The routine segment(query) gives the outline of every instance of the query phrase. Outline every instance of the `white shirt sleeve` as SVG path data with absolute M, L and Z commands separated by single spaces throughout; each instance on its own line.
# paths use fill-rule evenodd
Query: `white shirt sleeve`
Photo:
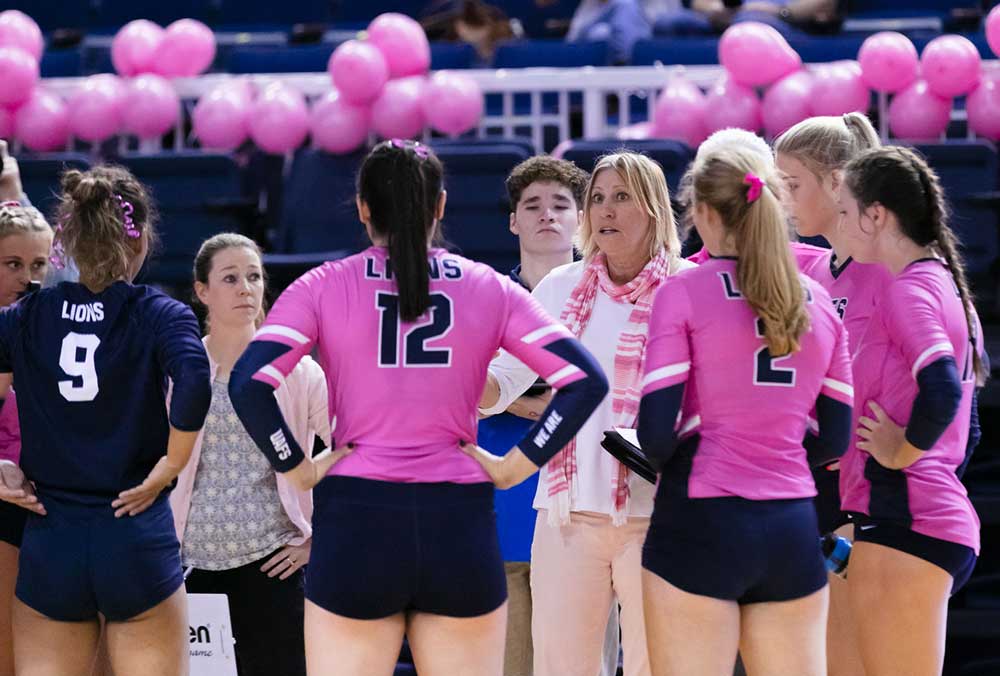
M 493 360 L 489 366 L 489 373 L 496 378 L 500 391 L 498 400 L 491 408 L 479 408 L 479 413 L 484 416 L 496 415 L 505 411 L 510 405 L 527 391 L 539 376 L 522 362 L 505 350 L 501 350 L 500 356 Z M 566 299 L 555 289 L 551 273 L 539 282 L 532 294 L 552 317 L 558 320 Z

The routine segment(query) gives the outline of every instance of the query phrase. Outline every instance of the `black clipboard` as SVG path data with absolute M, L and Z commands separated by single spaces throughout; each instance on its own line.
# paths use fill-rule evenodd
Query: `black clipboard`
M 602 447 L 619 461 L 646 481 L 655 484 L 657 480 L 657 473 L 637 444 L 633 443 L 616 430 L 604 432 L 604 438 L 601 443 Z

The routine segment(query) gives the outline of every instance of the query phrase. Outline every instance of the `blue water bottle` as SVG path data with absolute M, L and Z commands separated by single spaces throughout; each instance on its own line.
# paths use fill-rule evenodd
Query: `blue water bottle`
M 834 533 L 828 533 L 821 537 L 821 548 L 825 561 L 827 569 L 832 573 L 842 578 L 847 579 L 847 569 L 851 552 L 852 544 L 849 540 Z

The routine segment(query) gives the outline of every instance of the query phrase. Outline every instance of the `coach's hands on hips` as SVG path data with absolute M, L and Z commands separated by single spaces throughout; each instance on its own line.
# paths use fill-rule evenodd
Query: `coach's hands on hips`
M 475 444 L 460 442 L 459 446 L 461 450 L 475 459 L 485 470 L 497 488 L 504 489 L 510 488 L 519 484 L 535 473 L 539 468 L 516 446 L 503 457 L 494 455 Z
M 142 483 L 138 486 L 121 492 L 118 498 L 111 503 L 115 510 L 115 517 L 134 516 L 144 511 L 150 507 L 163 489 L 167 487 L 178 475 L 184 466 L 178 467 L 169 460 L 168 456 L 162 456 Z
M 308 563 L 311 551 L 311 538 L 300 545 L 287 545 L 278 551 L 261 567 L 261 571 L 268 574 L 269 579 L 278 576 L 280 580 L 285 580 Z
M 309 491 L 324 478 L 332 466 L 354 451 L 354 443 L 349 443 L 345 446 L 334 450 L 328 448 L 312 458 L 306 457 L 294 468 L 283 475 L 300 491 Z
M 46 515 L 46 511 L 36 494 L 33 485 L 27 478 L 19 466 L 9 461 L 2 461 L 0 465 L 0 499 L 6 501 L 43 516 Z

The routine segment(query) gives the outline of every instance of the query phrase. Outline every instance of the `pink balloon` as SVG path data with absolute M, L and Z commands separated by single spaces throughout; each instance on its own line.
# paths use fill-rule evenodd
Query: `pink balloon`
M 890 128 L 894 136 L 904 139 L 936 139 L 945 131 L 950 120 L 951 101 L 933 94 L 924 80 L 918 80 L 894 97 L 889 107 L 888 119 Z
M 994 71 L 984 75 L 977 88 L 968 95 L 966 104 L 969 126 L 976 134 L 994 140 L 1000 140 L 1000 73 Z
M 768 136 L 774 138 L 799 122 L 811 116 L 810 98 L 814 81 L 809 72 L 802 70 L 783 78 L 769 88 L 763 98 L 761 109 L 764 129 Z
M 871 100 L 871 94 L 861 75 L 861 69 L 857 62 L 839 62 L 819 67 L 814 73 L 810 104 L 811 114 L 815 116 L 837 116 L 852 112 L 864 112 L 868 110 Z
M 738 128 L 754 132 L 761 128 L 761 109 L 759 100 L 753 90 L 737 83 L 728 77 L 723 77 L 712 89 L 707 96 L 705 110 L 706 131 L 710 134 L 716 131 L 727 128 Z
M 328 67 L 333 83 L 345 100 L 359 104 L 368 104 L 378 97 L 388 79 L 388 66 L 382 52 L 371 43 L 358 40 L 350 40 L 338 46 L 329 59 Z
M 158 25 L 148 20 L 141 19 L 129 22 L 118 31 L 113 40 L 111 50 L 112 63 L 119 74 L 127 77 L 153 71 L 159 47 L 164 38 L 165 31 Z
M 202 147 L 227 150 L 235 149 L 249 137 L 249 123 L 252 98 L 246 87 L 239 83 L 224 83 L 214 88 L 199 100 L 192 113 L 192 124 L 194 132 Z
M 753 86 L 767 85 L 801 68 L 801 60 L 797 53 L 790 47 L 784 37 L 774 28 L 765 24 L 751 21 L 738 23 L 728 28 L 723 34 L 719 43 L 719 61 L 738 84 Z
M 15 132 L 15 115 L 13 110 L 4 107 L 0 107 L 0 138 L 5 139 L 11 139 Z
M 29 148 L 38 151 L 54 151 L 65 147 L 69 139 L 70 131 L 70 116 L 68 108 L 59 96 L 52 92 L 38 88 L 24 105 L 18 109 L 15 115 L 15 136 Z
M 619 129 L 616 134 L 616 138 L 622 140 L 644 140 L 654 137 L 654 126 L 652 122 L 639 122 Z
M 1000 57 L 1000 4 L 991 10 L 985 21 L 985 31 L 988 43 L 995 56 Z
M 919 58 L 915 47 L 908 37 L 897 32 L 886 31 L 874 34 L 866 39 L 859 50 L 858 59 L 862 72 L 862 77 L 866 85 L 876 91 L 893 93 L 901 90 L 908 86 L 919 76 Z
M 101 74 L 88 77 L 80 88 L 73 93 L 69 100 L 70 118 L 70 129 L 75 136 L 87 141 L 102 141 L 120 132 L 123 121 L 123 112 L 127 94 L 127 87 L 118 77 L 108 74 Z
M 258 146 L 267 152 L 275 154 L 283 154 L 297 148 L 305 139 L 309 132 L 309 113 L 304 97 L 298 90 L 280 82 L 276 82 L 267 86 L 259 95 L 251 110 L 250 119 L 250 136 Z
M 216 51 L 215 37 L 211 29 L 201 22 L 191 19 L 181 19 L 169 25 L 157 50 L 154 68 L 155 72 L 166 77 L 190 77 L 203 73 L 213 62 Z
M 933 93 L 946 99 L 966 94 L 974 88 L 979 80 L 981 65 L 980 55 L 974 44 L 966 38 L 958 35 L 943 35 L 934 39 L 926 45 L 921 56 L 922 75 Z
M 429 43 L 421 25 L 413 19 L 405 15 L 397 13 L 384 13 L 375 18 L 369 25 L 367 29 L 368 40 L 381 51 L 388 65 L 389 75 L 392 79 L 414 75 L 424 75 L 430 68 L 430 48 Z
M 477 82 L 466 75 L 457 72 L 439 71 L 434 74 L 426 85 L 422 108 L 428 124 L 435 130 L 443 134 L 457 135 L 476 128 L 482 117 L 484 102 L 482 91 Z
M 178 120 L 180 105 L 179 97 L 169 81 L 156 74 L 143 74 L 130 81 L 124 111 L 124 126 L 127 131 L 142 138 L 152 138 L 160 136 L 172 129 Z
M 381 95 L 372 105 L 372 127 L 382 138 L 410 138 L 419 134 L 425 126 L 425 120 L 423 112 L 423 96 L 425 81 L 423 77 L 409 77 L 388 82 Z
M 0 13 L 0 46 L 8 46 L 17 47 L 27 52 L 38 62 L 41 58 L 44 47 L 44 40 L 38 24 L 29 16 L 18 10 L 7 10 Z
M 337 154 L 352 152 L 364 144 L 367 138 L 371 115 L 366 107 L 356 105 L 347 100 L 338 90 L 331 90 L 314 104 L 311 113 L 311 131 L 314 144 L 325 151 Z
M 666 86 L 656 99 L 653 115 L 654 137 L 679 140 L 692 147 L 699 145 L 707 136 L 704 119 L 705 111 L 705 97 L 699 88 L 681 77 L 674 77 L 669 79 Z
M 16 47 L 0 47 L 0 93 L 0 104 L 19 104 L 29 98 L 39 79 L 39 64 L 28 52 Z

